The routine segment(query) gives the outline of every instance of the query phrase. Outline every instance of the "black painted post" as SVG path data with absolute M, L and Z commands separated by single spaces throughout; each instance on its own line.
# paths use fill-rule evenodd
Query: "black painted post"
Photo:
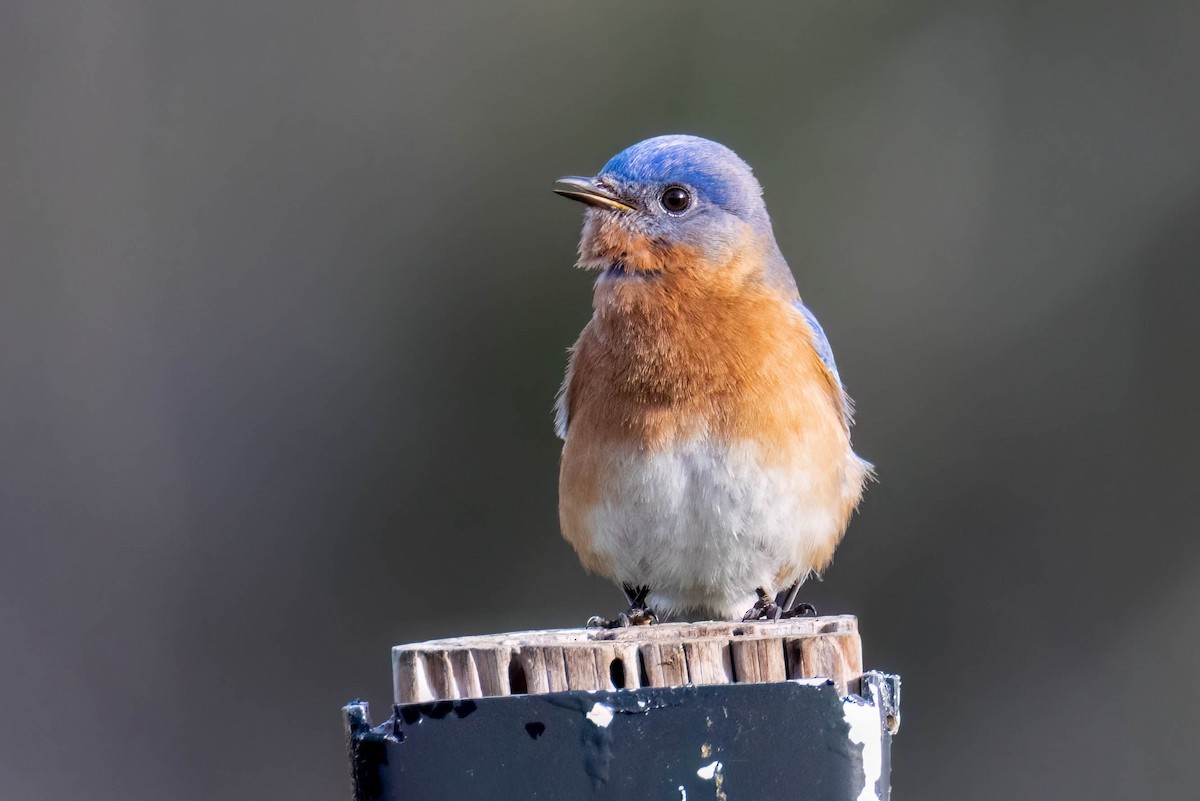
M 899 724 L 899 677 L 870 671 L 840 684 L 826 678 L 797 678 L 759 683 L 741 683 L 731 674 L 730 683 L 592 690 L 572 689 L 554 692 L 440 700 L 395 704 L 391 718 L 372 728 L 366 703 L 354 702 L 344 708 L 355 801 L 423 801 L 547 799 L 729 799 L 835 801 L 886 801 L 890 795 L 890 741 Z M 761 650 L 762 636 L 746 637 Z M 429 652 L 445 653 L 445 641 Z

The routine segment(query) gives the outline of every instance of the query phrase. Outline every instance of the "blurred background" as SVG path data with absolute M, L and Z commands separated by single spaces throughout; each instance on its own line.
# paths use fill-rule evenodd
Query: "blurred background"
M 860 615 L 869 667 L 904 674 L 903 727 L 894 749 L 896 799 L 1182 798 L 1200 782 L 1200 647 L 1196 297 L 1200 291 L 1200 4 L 1185 2 L 818 2 L 755 4 L 298 2 L 40 2 L 5 0 L 0 12 L 0 798 L 349 798 L 339 706 L 361 696 L 387 717 L 391 644 L 440 636 L 573 625 L 622 605 L 618 590 L 584 573 L 556 529 L 557 454 L 550 411 L 570 343 L 590 315 L 590 277 L 572 268 L 582 209 L 550 194 L 555 176 L 596 171 L 613 153 L 650 134 L 691 131 L 729 144 L 755 167 L 804 299 L 820 316 L 860 412 L 855 444 L 880 470 L 827 578 L 805 594 L 822 612 Z

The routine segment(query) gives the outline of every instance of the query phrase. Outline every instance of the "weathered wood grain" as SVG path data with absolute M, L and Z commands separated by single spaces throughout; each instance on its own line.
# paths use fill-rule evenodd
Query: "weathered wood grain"
M 398 646 L 393 650 L 395 702 L 408 703 L 571 690 L 608 690 L 681 686 L 685 684 L 760 683 L 792 679 L 831 678 L 845 694 L 862 672 L 861 643 L 853 615 L 776 621 L 663 624 L 612 630 L 578 629 L 549 630 L 462 637 Z
M 799 679 L 825 677 L 832 679 L 843 695 L 847 693 L 849 683 L 862 675 L 861 641 L 857 633 L 840 632 L 807 637 L 788 638 L 783 642 L 787 658 L 787 678 Z
M 498 644 L 495 648 L 480 647 L 463 649 L 472 655 L 479 678 L 481 697 L 511 695 L 509 679 L 509 666 L 512 660 L 512 649 Z
M 783 639 L 772 637 L 753 637 L 755 638 L 735 639 L 731 641 L 731 652 L 734 674 L 738 683 L 759 683 L 781 681 L 787 679 Z
M 641 645 L 638 650 L 645 686 L 656 687 L 668 687 L 681 686 L 690 682 L 686 657 L 682 642 L 653 641 Z
M 688 669 L 690 683 L 700 685 L 733 683 L 733 671 L 731 657 L 731 647 L 728 639 L 707 638 L 709 639 L 688 640 L 683 643 Z

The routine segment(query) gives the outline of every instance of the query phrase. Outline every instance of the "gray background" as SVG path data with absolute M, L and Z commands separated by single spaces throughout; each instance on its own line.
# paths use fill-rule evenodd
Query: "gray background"
M 856 445 L 880 470 L 831 572 L 806 594 L 822 611 L 860 614 L 869 665 L 905 675 L 904 727 L 894 749 L 897 799 L 1186 798 L 1196 792 L 1200 709 L 1200 539 L 1196 538 L 1197 256 L 1200 240 L 1200 5 L 1182 2 L 818 2 L 761 4 L 261 2 L 3 2 L 0 23 L 0 798 L 347 798 L 339 705 L 361 694 L 386 713 L 390 644 L 436 636 L 574 624 L 619 606 L 619 592 L 583 572 L 556 531 L 556 458 L 549 411 L 570 341 L 589 316 L 589 277 L 571 269 L 581 210 L 549 193 L 554 176 L 595 171 L 614 152 L 650 134 L 690 131 L 728 143 L 755 166 L 803 295 L 821 317 L 860 409 Z

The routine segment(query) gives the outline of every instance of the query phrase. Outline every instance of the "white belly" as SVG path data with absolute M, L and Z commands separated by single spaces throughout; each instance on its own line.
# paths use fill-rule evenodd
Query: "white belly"
M 649 604 L 660 616 L 737 618 L 753 604 L 758 586 L 773 593 L 805 577 L 814 568 L 812 554 L 825 551 L 842 533 L 847 492 L 860 492 L 863 466 L 850 450 L 835 463 L 814 464 L 802 454 L 784 466 L 764 466 L 759 445 L 749 440 L 727 446 L 699 439 L 660 451 L 633 449 L 612 459 L 599 502 L 586 515 L 593 548 L 611 564 L 612 577 L 623 584 L 650 587 Z

